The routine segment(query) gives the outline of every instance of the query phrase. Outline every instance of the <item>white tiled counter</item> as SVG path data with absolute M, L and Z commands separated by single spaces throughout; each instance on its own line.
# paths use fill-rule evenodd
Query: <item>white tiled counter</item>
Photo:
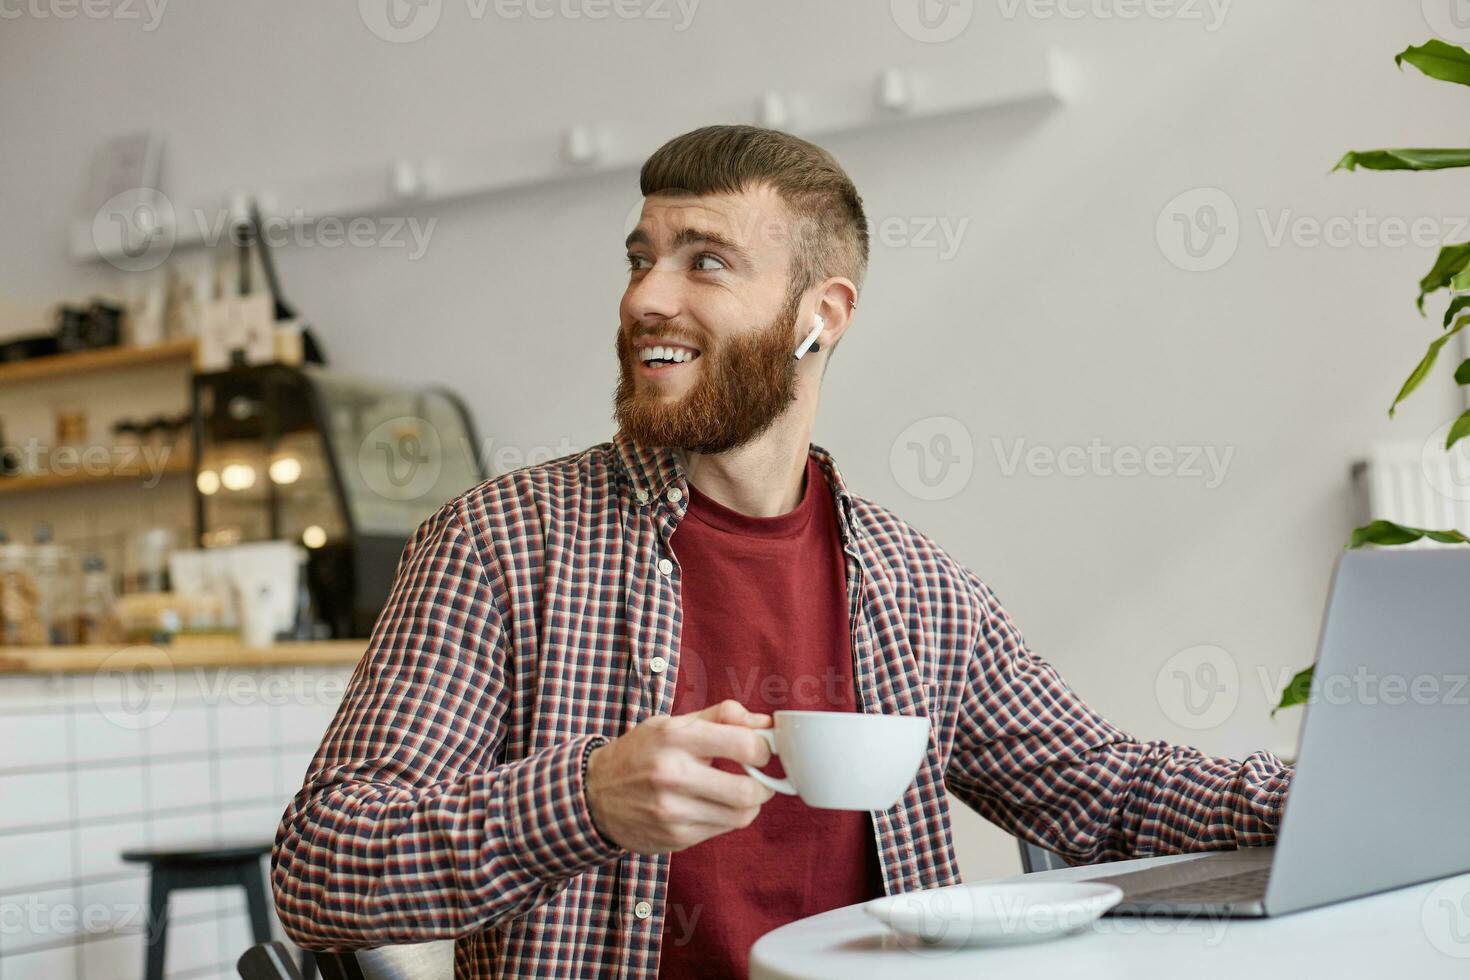
M 174 656 L 161 660 L 144 647 L 87 673 L 0 673 L 0 980 L 136 980 L 142 973 L 147 910 L 147 868 L 121 862 L 123 849 L 214 840 L 269 840 L 338 704 L 362 643 L 336 650 L 336 660 L 315 650 L 305 664 L 223 665 Z M 171 904 L 167 972 L 170 978 L 234 977 L 234 961 L 251 943 L 242 891 L 178 891 Z

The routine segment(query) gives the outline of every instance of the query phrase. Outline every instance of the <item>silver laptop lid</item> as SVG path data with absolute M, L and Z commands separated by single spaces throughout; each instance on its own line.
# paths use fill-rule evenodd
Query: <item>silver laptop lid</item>
M 1273 915 L 1470 870 L 1470 548 L 1353 550 L 1340 556 L 1325 614 L 1311 696 L 1305 710 L 1298 757 L 1266 896 L 1266 908 Z

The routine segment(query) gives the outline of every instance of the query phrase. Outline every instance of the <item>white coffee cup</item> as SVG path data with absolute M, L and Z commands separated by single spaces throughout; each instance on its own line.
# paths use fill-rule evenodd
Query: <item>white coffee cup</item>
M 885 810 L 896 804 L 914 780 L 928 747 L 929 720 L 923 716 L 869 714 L 854 712 L 779 710 L 773 713 L 774 727 L 755 730 L 769 743 L 772 753 L 780 757 L 787 779 L 776 779 L 744 764 L 749 775 L 776 792 L 799 796 L 809 806 L 826 809 Z

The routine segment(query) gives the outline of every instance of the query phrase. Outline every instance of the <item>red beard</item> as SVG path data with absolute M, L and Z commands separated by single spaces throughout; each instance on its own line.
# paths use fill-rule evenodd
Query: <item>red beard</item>
M 615 395 L 614 421 L 638 444 L 708 454 L 721 453 L 741 446 L 767 430 L 796 398 L 796 370 L 794 328 L 800 298 L 798 293 L 770 325 L 757 331 L 725 341 L 716 347 L 699 343 L 699 376 L 689 391 L 675 404 L 661 404 L 653 392 L 639 389 L 635 374 L 636 360 L 630 337 L 620 326 L 615 343 L 621 372 Z

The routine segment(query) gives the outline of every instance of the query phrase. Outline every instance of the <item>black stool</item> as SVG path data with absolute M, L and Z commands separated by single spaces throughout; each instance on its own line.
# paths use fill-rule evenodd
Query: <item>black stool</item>
M 237 886 L 245 890 L 254 943 L 269 943 L 271 930 L 264 880 L 259 860 L 272 849 L 271 842 L 248 842 L 126 850 L 120 855 L 124 862 L 146 864 L 150 867 L 149 932 L 146 938 L 145 980 L 163 980 L 164 973 L 169 894 L 175 890 Z

